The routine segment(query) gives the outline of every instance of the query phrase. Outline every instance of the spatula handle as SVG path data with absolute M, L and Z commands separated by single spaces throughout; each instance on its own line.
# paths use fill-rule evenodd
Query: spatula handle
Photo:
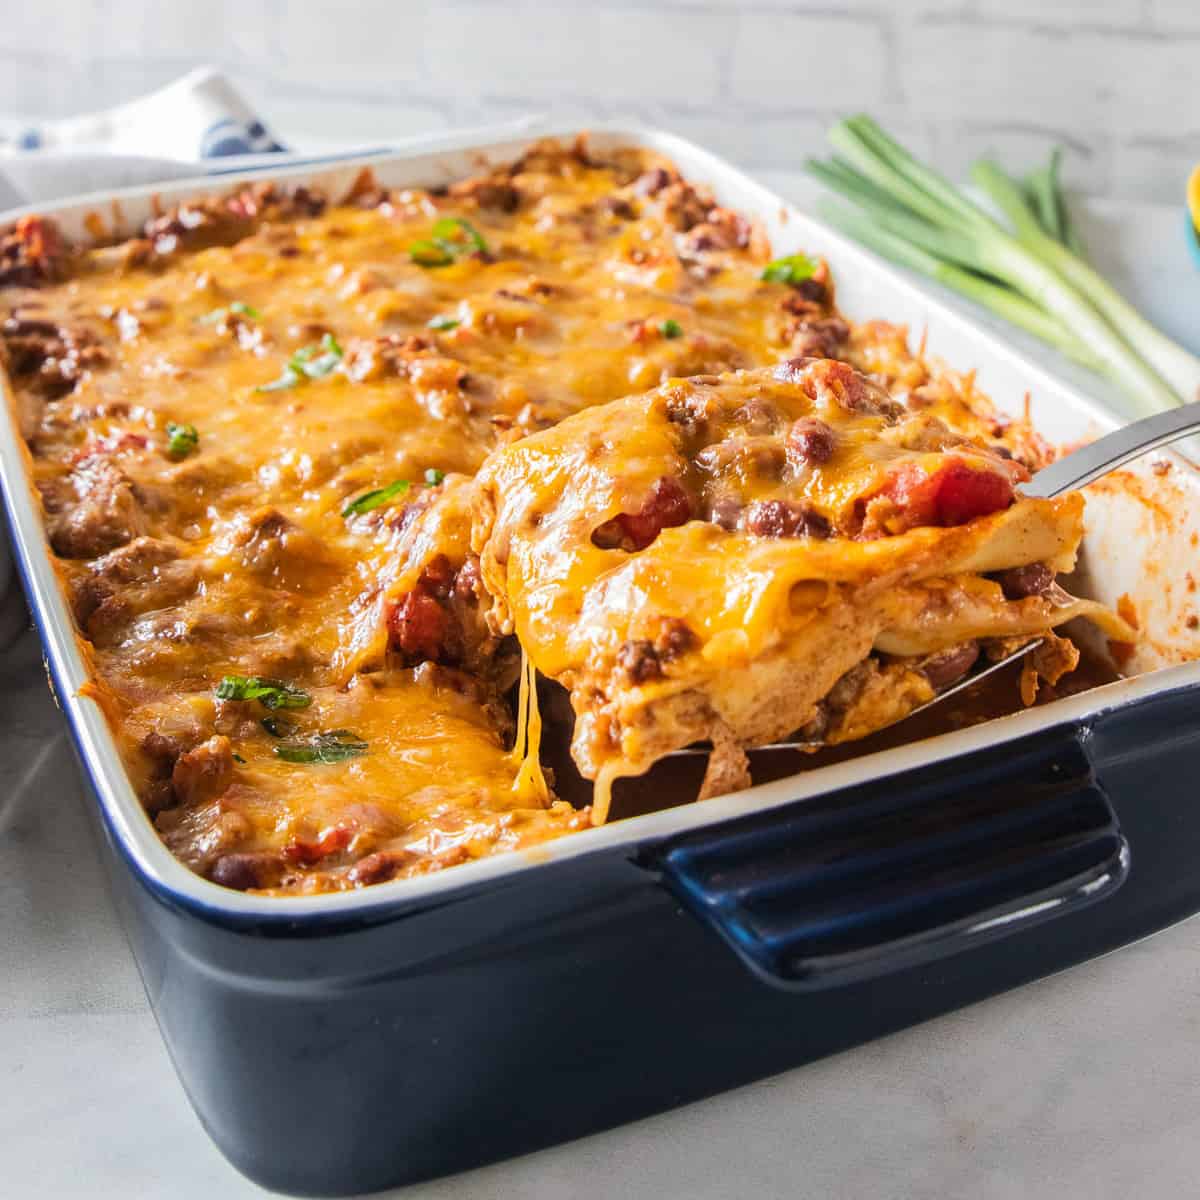
M 1138 421 L 1114 431 L 1042 469 L 1021 490 L 1024 495 L 1041 498 L 1052 498 L 1066 491 L 1083 486 L 1148 452 L 1200 430 L 1200 400 Z

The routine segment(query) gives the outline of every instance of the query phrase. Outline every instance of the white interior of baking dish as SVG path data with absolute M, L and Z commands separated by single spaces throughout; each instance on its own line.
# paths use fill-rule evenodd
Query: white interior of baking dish
M 0 435 L 0 468 L 9 484 L 14 531 L 51 664 L 61 685 L 59 700 L 81 743 L 87 769 L 113 826 L 142 870 L 160 886 L 216 910 L 293 918 L 308 912 L 426 903 L 432 895 L 615 845 L 635 843 L 779 805 L 1007 741 L 1163 690 L 1200 684 L 1200 606 L 1200 474 L 1174 455 L 1156 454 L 1088 489 L 1087 536 L 1073 590 L 1113 605 L 1126 594 L 1139 617 L 1145 640 L 1124 668 L 1128 678 L 1059 702 L 914 743 L 808 771 L 731 795 L 630 819 L 567 837 L 534 849 L 457 866 L 451 871 L 348 893 L 298 898 L 261 898 L 223 889 L 191 873 L 162 845 L 129 784 L 108 727 L 97 706 L 78 692 L 88 677 L 42 528 L 39 506 L 26 475 L 26 453 L 13 419 Z M 689 180 L 710 185 L 721 203 L 757 217 L 765 224 L 778 255 L 800 249 L 829 259 L 840 308 L 854 320 L 877 318 L 908 326 L 913 339 L 925 336 L 927 351 L 961 370 L 976 369 L 979 385 L 1005 413 L 1021 414 L 1027 402 L 1036 428 L 1053 443 L 1067 445 L 1095 437 L 1118 423 L 1112 415 L 1036 366 L 873 256 L 793 207 L 717 157 L 682 139 L 652 129 L 593 129 L 589 142 L 597 152 L 620 146 L 643 146 L 671 156 Z M 492 141 L 477 133 L 407 153 L 341 163 L 321 170 L 306 166 L 82 197 L 35 210 L 55 217 L 69 236 L 84 241 L 99 229 L 125 236 L 154 212 L 187 199 L 225 191 L 240 180 L 278 178 L 313 184 L 337 198 L 368 163 L 384 186 L 436 186 L 515 158 L 530 144 L 530 137 Z M 574 137 L 576 129 L 547 129 L 548 136 Z M 5 225 L 19 214 L 0 214 Z

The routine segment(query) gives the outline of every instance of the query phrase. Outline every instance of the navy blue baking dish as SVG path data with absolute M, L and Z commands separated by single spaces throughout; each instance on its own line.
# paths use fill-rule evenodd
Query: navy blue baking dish
M 595 1131 L 802 1064 L 1106 952 L 1200 910 L 1200 820 L 1192 777 L 1200 761 L 1200 644 L 1184 579 L 1200 520 L 1200 476 L 1166 455 L 1093 489 L 1079 590 L 1110 603 L 1128 593 L 1148 634 L 1125 679 L 1049 706 L 778 780 L 739 794 L 633 817 L 538 848 L 348 895 L 269 899 L 230 892 L 191 874 L 162 847 L 131 791 L 101 712 L 79 691 L 88 675 L 42 532 L 15 420 L 0 434 L 0 473 L 20 567 L 53 682 L 87 780 L 112 882 L 154 1011 L 183 1085 L 211 1137 L 237 1167 L 264 1186 L 293 1194 L 337 1195 L 429 1178 Z M 669 153 L 690 177 L 711 181 L 722 202 L 760 214 L 777 246 L 801 245 L 830 259 L 846 311 L 925 324 L 931 350 L 978 371 L 981 384 L 1003 407 L 1033 389 L 1034 415 L 1049 436 L 1072 440 L 1103 429 L 1112 419 L 891 272 L 702 151 L 661 133 L 611 131 L 603 137 Z M 440 182 L 523 149 L 521 141 L 480 145 L 477 139 L 375 163 L 382 183 Z M 54 210 L 68 230 L 97 204 L 91 200 Z M 122 195 L 121 212 L 136 222 L 151 193 Z M 356 167 L 301 175 L 335 189 Z M 213 186 L 207 183 L 160 189 L 174 199 Z
M 400 888 L 369 905 L 296 919 L 286 912 L 241 916 L 154 885 L 95 805 L 113 885 L 155 1013 L 181 1079 L 208 1133 L 236 1167 L 268 1188 L 295 1194 L 336 1195 L 420 1180 L 590 1133 L 805 1063 L 1104 953 L 1200 910 L 1200 822 L 1193 779 L 1200 743 L 1193 690 L 1180 687 L 997 747 L 678 836 L 640 839 L 484 881 L 453 880 L 434 897 L 407 901 Z

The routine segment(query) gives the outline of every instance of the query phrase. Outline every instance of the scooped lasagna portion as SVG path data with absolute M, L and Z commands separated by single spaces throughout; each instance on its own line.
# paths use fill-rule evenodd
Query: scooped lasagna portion
M 1052 632 L 1070 619 L 1085 615 L 1118 639 L 1132 636 L 1123 622 L 1093 602 L 1071 599 L 1054 580 L 1073 568 L 1083 529 L 1084 498 L 1076 492 L 1049 501 L 1019 495 L 1028 473 L 1004 448 L 950 429 L 938 417 L 906 408 L 849 365 L 829 359 L 799 358 L 765 369 L 671 381 L 650 392 L 595 408 L 494 453 L 480 473 L 473 538 L 490 602 L 487 617 L 495 632 L 515 634 L 538 670 L 568 687 L 576 716 L 573 755 L 584 775 L 598 782 L 593 820 L 603 820 L 613 779 L 643 772 L 665 754 L 705 739 L 713 745 L 702 794 L 723 793 L 750 782 L 745 749 L 799 732 L 812 747 L 855 739 L 900 718 L 966 673 L 981 655 L 1000 655 L 1028 639 L 1041 638 L 1034 667 L 1053 681 L 1078 661 L 1074 645 Z

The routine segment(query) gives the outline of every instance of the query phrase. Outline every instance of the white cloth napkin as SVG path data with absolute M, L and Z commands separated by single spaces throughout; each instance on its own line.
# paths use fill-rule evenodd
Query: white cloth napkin
M 64 150 L 143 155 L 191 160 L 250 153 L 278 152 L 284 149 L 229 81 L 213 67 L 200 67 L 156 92 L 108 110 L 24 127 L 14 136 L 11 131 L 0 137 L 0 146 L 7 151 Z
M 154 93 L 105 111 L 34 125 L 12 123 L 0 130 L 0 210 L 45 201 L 67 195 L 200 173 L 217 164 L 210 161 L 281 153 L 286 150 L 227 78 L 213 68 L 201 67 Z M 228 170 L 228 161 L 218 164 Z

